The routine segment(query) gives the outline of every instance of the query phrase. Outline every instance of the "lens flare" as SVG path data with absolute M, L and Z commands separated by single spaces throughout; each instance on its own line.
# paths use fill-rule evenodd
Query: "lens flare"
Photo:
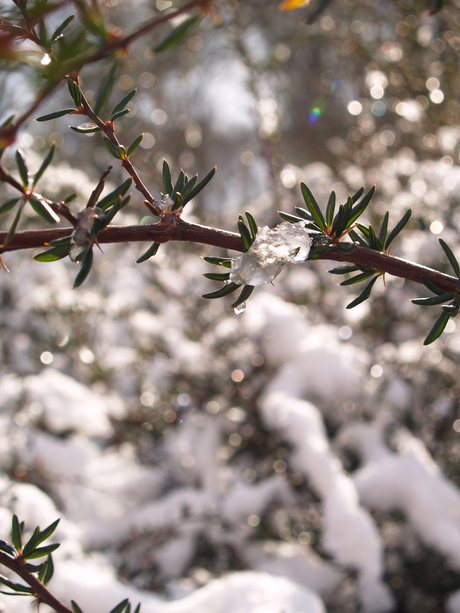
M 324 96 L 318 96 L 314 101 L 311 110 L 309 114 L 309 125 L 312 126 L 318 122 L 325 109 L 326 101 Z

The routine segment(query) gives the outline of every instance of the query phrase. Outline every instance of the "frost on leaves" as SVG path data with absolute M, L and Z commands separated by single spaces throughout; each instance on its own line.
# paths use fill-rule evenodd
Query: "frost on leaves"
M 259 228 L 256 238 L 247 252 L 233 259 L 231 268 L 230 281 L 239 284 L 256 286 L 268 283 L 278 276 L 287 263 L 302 263 L 308 258 L 312 240 L 306 228 L 306 223 L 301 221 L 294 224 L 284 222 L 272 229 L 265 227 Z

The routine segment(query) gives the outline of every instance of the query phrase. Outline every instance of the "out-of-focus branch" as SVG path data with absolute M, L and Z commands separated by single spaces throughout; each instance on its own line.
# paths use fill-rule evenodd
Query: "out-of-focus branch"
M 79 71 L 85 66 L 106 58 L 117 50 L 126 49 L 133 41 L 150 32 L 157 27 L 195 8 L 200 8 L 203 12 L 207 11 L 211 0 L 193 0 L 178 9 L 167 12 L 159 17 L 153 18 L 126 35 L 110 39 L 101 47 L 94 51 L 85 52 L 63 63 L 55 73 L 48 85 L 37 97 L 31 105 L 14 123 L 0 129 L 0 149 L 4 149 L 14 142 L 17 131 L 33 114 L 41 104 L 54 90 L 71 71 Z

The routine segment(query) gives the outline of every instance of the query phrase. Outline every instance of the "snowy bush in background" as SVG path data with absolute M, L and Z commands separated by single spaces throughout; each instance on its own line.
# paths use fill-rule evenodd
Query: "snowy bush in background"
M 344 311 L 349 297 L 335 287 L 326 262 L 303 262 L 311 246 L 308 234 L 300 254 L 288 249 L 263 279 L 275 283 L 256 290 L 244 314 L 236 316 L 225 301 L 206 302 L 198 296 L 210 290 L 201 255 L 215 255 L 211 248 L 163 244 L 154 259 L 136 267 L 139 246 L 105 246 L 83 288 L 73 291 L 74 263 L 33 264 L 22 253 L 4 256 L 12 275 L 1 274 L 0 451 L 0 538 L 10 541 L 12 512 L 25 522 L 26 533 L 62 518 L 52 539 L 62 544 L 53 554 L 55 572 L 49 590 L 67 604 L 74 598 L 85 613 L 107 611 L 127 597 L 145 613 L 316 613 L 460 611 L 459 340 L 457 319 L 450 319 L 444 335 L 429 348 L 421 345 L 434 316 L 430 309 L 418 309 L 410 302 L 417 290 L 402 279 L 388 276 L 374 286 L 374 300 Z M 458 31 L 456 7 L 446 7 L 441 16 L 430 18 L 409 2 L 396 3 L 382 16 L 379 7 L 343 1 L 306 31 L 298 19 L 264 2 L 225 4 L 223 29 L 212 29 L 210 17 L 173 56 L 173 65 L 138 42 L 116 79 L 117 98 L 137 86 L 139 90 L 131 109 L 135 128 L 145 132 L 137 166 L 159 190 L 163 155 L 176 170 L 202 171 L 218 161 L 219 173 L 201 197 L 190 204 L 186 219 L 233 228 L 237 212 L 248 209 L 262 225 L 274 226 L 275 210 L 299 204 L 298 184 L 305 180 L 323 205 L 333 188 L 342 202 L 362 185 L 377 184 L 377 194 L 366 214 L 377 225 L 388 209 L 395 218 L 414 206 L 412 225 L 393 246 L 396 255 L 439 269 L 448 266 L 436 237 L 441 233 L 458 255 L 460 247 L 457 185 L 459 180 Z M 64 191 L 77 191 L 80 210 L 112 158 L 96 139 L 69 132 L 67 115 L 49 129 L 31 121 L 19 138 L 31 168 L 38 168 L 51 136 L 59 153 L 39 187 L 58 200 Z M 138 12 L 144 21 L 170 5 L 112 2 L 108 8 L 130 25 Z M 236 256 L 232 272 L 242 282 L 256 284 L 251 256 Z M 120 212 L 124 223 L 152 222 L 140 205 Z M 31 599 L 0 597 L 6 612 L 22 612 Z M 5 91 L 18 106 L 26 85 L 18 78 L 15 89 L 5 77 Z M 116 168 L 106 191 L 126 177 Z M 46 112 L 69 95 L 59 90 Z M 99 74 L 88 74 L 88 85 L 97 90 Z M 87 160 L 75 169 L 75 158 Z

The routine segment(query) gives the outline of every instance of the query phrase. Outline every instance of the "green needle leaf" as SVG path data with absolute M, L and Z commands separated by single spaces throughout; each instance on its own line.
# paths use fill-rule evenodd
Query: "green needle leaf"
M 51 262 L 59 260 L 65 258 L 69 254 L 70 250 L 70 244 L 68 245 L 58 246 L 34 256 L 33 260 L 40 262 Z
M 71 607 L 74 613 L 83 613 L 82 609 L 79 606 L 74 600 L 72 600 L 70 601 Z
M 373 287 L 375 283 L 379 276 L 380 275 L 376 275 L 366 286 L 361 294 L 354 300 L 347 305 L 345 309 L 351 309 L 357 306 L 369 298 Z
M 134 150 L 141 144 L 142 140 L 144 137 L 144 132 L 137 137 L 135 141 L 133 141 L 129 147 L 126 155 L 129 157 Z
M 380 228 L 379 236 L 379 240 L 382 245 L 384 244 L 386 239 L 388 227 L 389 217 L 389 211 L 387 211 L 382 221 L 381 230 Z
M 122 159 L 119 152 L 117 147 L 106 137 L 104 135 L 103 139 L 103 143 L 108 152 L 115 158 L 118 159 Z
M 308 209 L 312 216 L 315 222 L 324 233 L 327 229 L 327 227 L 324 218 L 318 205 L 312 193 L 305 183 L 301 182 L 301 189 L 303 197 Z
M 56 29 L 53 33 L 50 38 L 50 44 L 52 45 L 62 34 L 65 28 L 74 20 L 75 16 L 76 15 L 71 15 L 65 19 Z
M 429 306 L 438 305 L 450 300 L 454 297 L 454 293 L 444 293 L 440 295 L 432 297 L 413 299 L 411 301 L 413 304 L 421 306 Z
M 346 228 L 349 228 L 362 214 L 365 210 L 369 204 L 376 191 L 376 187 L 375 184 L 356 206 L 352 209 L 351 214 L 346 223 Z
M 171 50 L 173 49 L 186 39 L 193 28 L 202 18 L 202 14 L 200 13 L 183 21 L 164 37 L 153 49 L 154 53 L 159 53 Z
M 160 243 L 154 242 L 145 253 L 136 260 L 136 263 L 141 263 L 156 255 L 157 252 L 160 246 Z
M 238 298 L 237 299 L 231 306 L 234 309 L 239 306 L 243 303 L 249 298 L 252 293 L 254 289 L 254 286 L 250 285 L 245 285 Z
M 209 183 L 216 173 L 217 169 L 217 165 L 211 169 L 203 179 L 185 196 L 183 195 L 184 200 L 183 205 L 184 206 L 191 200 L 197 196 L 199 192 L 201 192 L 204 187 Z
M 438 295 L 441 295 L 445 293 L 445 290 L 444 290 L 440 288 L 424 276 L 421 276 L 421 280 L 422 282 L 429 290 Z
M 354 205 L 364 192 L 364 186 L 360 188 L 352 197 L 352 198 L 353 203 Z
M 305 221 L 301 218 L 284 212 L 278 211 L 279 216 L 286 221 L 293 224 L 298 222 L 301 221 Z
M 122 613 L 122 612 L 126 607 L 129 603 L 129 599 L 125 599 L 113 608 L 110 612 L 111 613 Z
M 0 214 L 2 214 L 6 213 L 11 210 L 20 199 L 21 198 L 14 198 L 12 199 L 7 201 L 0 206 Z
M 111 117 L 112 122 L 113 120 L 115 115 L 121 111 L 125 109 L 126 106 L 134 96 L 136 94 L 137 90 L 138 89 L 133 89 L 127 94 L 116 104 L 112 110 Z
M 33 184 L 33 186 L 35 186 L 51 162 L 52 161 L 55 150 L 55 145 L 53 144 L 50 149 L 42 164 L 37 172 L 34 177 Z
M 204 273 L 203 276 L 208 279 L 218 281 L 225 281 L 229 279 L 230 275 L 230 273 Z
M 132 179 L 130 178 L 123 182 L 123 183 L 110 193 L 99 201 L 97 202 L 97 206 L 102 209 L 105 210 L 114 204 L 118 200 L 119 196 L 124 196 L 124 195 L 132 184 Z
M 204 261 L 211 264 L 223 266 L 227 268 L 231 268 L 231 264 L 232 260 L 228 258 L 222 258 L 216 257 L 207 256 L 203 257 Z
M 54 573 L 54 566 L 51 555 L 49 555 L 47 559 L 46 565 L 46 569 L 42 580 L 45 585 L 50 581 Z
M 28 169 L 24 159 L 22 155 L 18 150 L 15 155 L 16 157 L 16 161 L 18 168 L 19 174 L 21 178 L 22 183 L 25 188 L 27 188 L 28 184 Z
M 106 76 L 101 82 L 95 98 L 94 111 L 97 116 L 100 112 L 104 106 L 109 98 L 115 83 L 115 74 L 117 67 L 117 63 L 114 63 L 111 68 L 109 72 Z
M 209 299 L 213 299 L 220 298 L 229 294 L 235 291 L 239 287 L 241 287 L 241 285 L 231 282 L 222 287 L 221 289 L 214 292 L 203 295 L 202 294 L 202 298 Z
M 336 196 L 335 191 L 332 191 L 330 195 L 326 211 L 326 215 L 327 227 L 329 229 L 331 229 L 333 221 L 335 211 L 336 203 Z
M 238 221 L 238 229 L 240 233 L 242 241 L 244 251 L 247 252 L 250 248 L 252 244 L 253 240 L 251 235 L 243 220 L 242 216 L 240 214 Z
M 171 174 L 170 168 L 168 163 L 164 158 L 163 160 L 163 184 L 164 194 L 172 196 L 171 195 L 173 190 Z
M 460 276 L 460 267 L 456 257 L 455 256 L 452 250 L 442 238 L 439 238 L 439 241 L 458 279 Z
M 364 272 L 360 274 L 345 280 L 339 284 L 342 286 L 347 286 L 355 284 L 366 280 L 370 277 L 375 274 L 375 270 L 373 270 L 369 272 Z
M 59 543 L 55 543 L 57 544 L 48 545 L 43 547 L 39 547 L 35 549 L 27 555 L 27 559 L 34 559 L 43 557 L 46 555 L 50 554 L 56 550 L 60 545 Z
M 444 311 L 443 310 L 441 314 L 437 319 L 431 330 L 425 339 L 423 344 L 428 345 L 434 342 L 441 335 L 445 328 L 450 317 L 450 314 Z
M 41 116 L 37 118 L 36 119 L 37 122 L 43 122 L 58 118 L 63 116 L 66 115 L 75 113 L 76 109 L 72 108 L 73 109 L 66 109 L 59 111 L 54 112 L 46 115 Z
M 79 271 L 76 276 L 73 287 L 74 289 L 80 286 L 84 281 L 88 275 L 91 269 L 93 261 L 93 252 L 91 247 L 84 257 L 81 264 Z
M 398 234 L 402 231 L 408 222 L 410 218 L 412 213 L 412 209 L 409 209 L 404 215 L 392 231 L 386 240 L 385 245 L 385 251 L 387 251 L 389 247 Z
M 57 223 L 61 220 L 46 202 L 40 202 L 37 198 L 30 197 L 29 200 L 31 206 L 36 213 L 46 221 L 50 223 Z
M 256 239 L 257 233 L 258 228 L 254 218 L 249 212 L 245 212 L 251 232 L 252 237 L 253 241 Z
M 19 519 L 15 513 L 12 518 L 12 538 L 13 544 L 17 551 L 20 552 L 22 548 L 22 544 L 21 529 Z

